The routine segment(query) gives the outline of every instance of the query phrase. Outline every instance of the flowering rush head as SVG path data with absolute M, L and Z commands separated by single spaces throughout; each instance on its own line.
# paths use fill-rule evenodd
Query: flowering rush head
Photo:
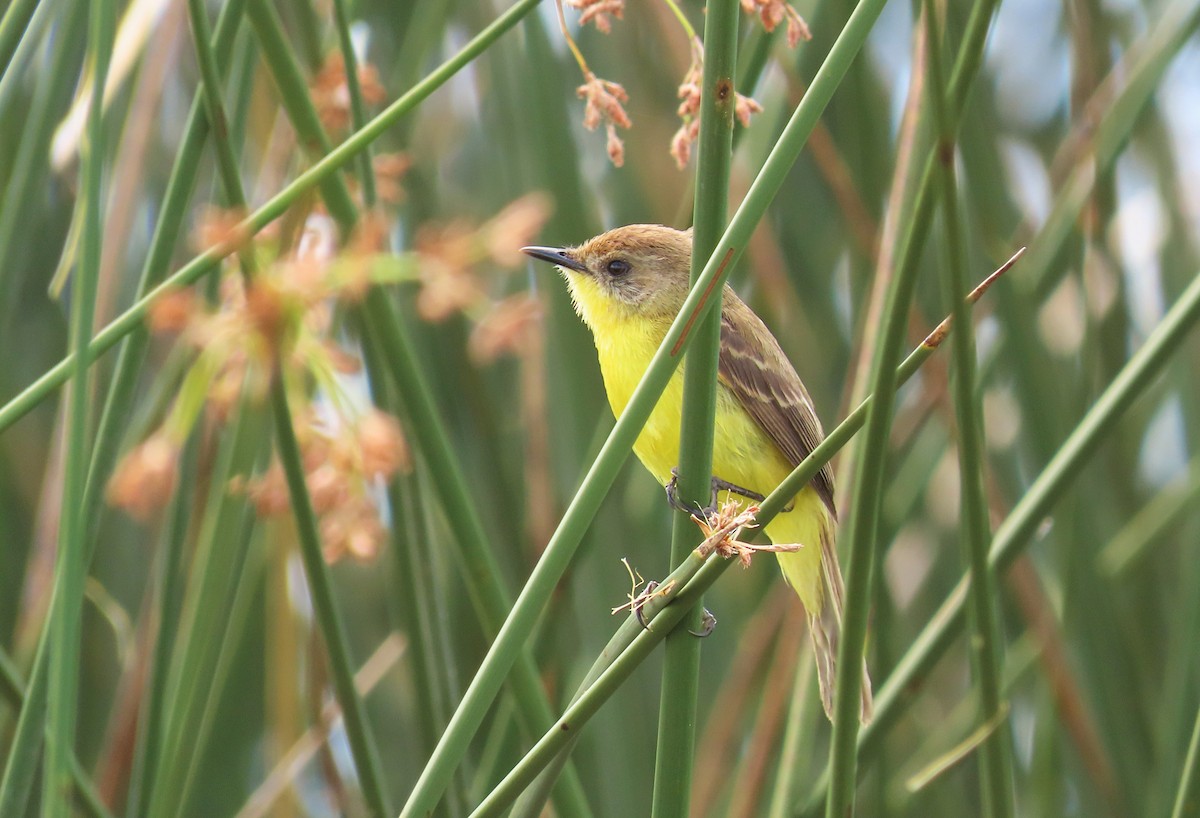
M 581 50 L 568 28 L 563 9 L 564 5 L 580 11 L 579 22 L 582 27 L 591 22 L 604 35 L 612 32 L 612 19 L 624 19 L 625 0 L 555 0 L 561 32 L 584 77 L 584 83 L 576 89 L 577 96 L 585 101 L 583 124 L 586 129 L 595 130 L 603 123 L 605 127 L 607 153 L 614 167 L 622 167 L 625 160 L 625 144 L 616 129 L 631 129 L 632 123 L 624 108 L 630 97 L 621 84 L 597 77 L 589 68 Z M 692 44 L 690 65 L 677 93 L 681 101 L 676 112 L 683 122 L 671 140 L 670 152 L 680 170 L 687 165 L 694 145 L 699 136 L 704 46 L 691 22 L 674 0 L 665 0 L 674 18 L 684 30 Z M 758 17 L 765 31 L 771 32 L 781 23 L 786 23 L 787 41 L 791 48 L 812 37 L 807 24 L 787 0 L 740 0 L 743 11 Z M 752 114 L 762 112 L 762 107 L 750 97 L 736 92 L 734 114 L 743 127 L 749 127 Z
M 476 270 L 483 265 L 512 266 L 524 259 L 518 250 L 539 231 L 549 212 L 549 201 L 539 193 L 520 198 L 479 228 L 462 223 L 418 229 L 415 250 L 399 254 L 388 252 L 386 223 L 368 217 L 340 248 L 335 245 L 335 231 L 324 215 L 311 215 L 291 250 L 283 254 L 269 246 L 271 239 L 251 243 L 240 214 L 214 210 L 203 218 L 197 233 L 204 245 L 238 249 L 222 277 L 217 298 L 210 302 L 193 289 L 170 290 L 152 303 L 147 320 L 154 333 L 171 335 L 190 357 L 176 396 L 160 426 L 120 461 L 107 489 L 108 500 L 137 519 L 146 521 L 167 503 L 175 490 L 182 446 L 203 417 L 214 427 L 264 398 L 276 377 L 283 381 L 304 466 L 306 484 L 328 558 L 373 556 L 386 533 L 373 497 L 375 486 L 410 468 L 409 450 L 399 421 L 347 393 L 345 378 L 360 370 L 359 358 L 339 342 L 333 319 L 338 305 L 359 301 L 371 286 L 401 282 L 418 282 L 417 307 L 425 318 L 435 320 L 459 311 L 479 321 L 471 352 L 479 360 L 490 360 L 505 352 L 524 353 L 541 311 L 528 297 L 513 296 L 492 305 Z M 261 515 L 290 512 L 291 502 L 281 466 L 276 460 L 261 475 L 236 477 L 231 488 L 249 498 Z M 238 262 L 252 274 L 237 271 Z

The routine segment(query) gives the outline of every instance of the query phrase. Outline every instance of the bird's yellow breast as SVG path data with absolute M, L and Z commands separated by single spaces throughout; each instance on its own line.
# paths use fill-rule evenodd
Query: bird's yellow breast
M 664 335 L 650 321 L 630 322 L 627 327 L 596 335 L 596 342 L 599 361 L 609 401 L 615 416 L 621 416 Z M 634 451 L 642 462 L 661 484 L 669 480 L 671 469 L 678 465 L 679 441 L 679 426 L 682 408 L 683 383 L 682 370 L 677 368 L 634 445 Z
M 592 331 L 607 395 L 614 414 L 620 417 L 670 326 L 670 319 L 649 318 L 626 310 L 595 291 L 590 281 L 582 281 L 572 288 L 577 308 Z M 791 470 L 786 460 L 723 384 L 718 383 L 712 473 L 727 482 L 767 495 Z M 634 446 L 638 458 L 661 484 L 667 482 L 679 461 L 680 424 L 683 396 L 683 371 L 681 366 L 674 373 Z

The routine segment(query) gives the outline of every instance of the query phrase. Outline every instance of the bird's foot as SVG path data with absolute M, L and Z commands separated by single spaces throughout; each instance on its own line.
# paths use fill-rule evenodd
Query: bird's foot
M 642 592 L 637 598 L 632 601 L 631 607 L 639 624 L 647 631 L 651 630 L 649 623 L 645 618 L 644 613 L 644 607 L 646 603 L 652 596 L 658 587 L 658 583 L 653 580 L 649 580 L 646 584 Z
M 765 500 L 765 495 L 737 485 L 713 475 L 711 482 L 711 493 L 712 505 L 715 506 L 717 501 L 717 497 L 720 491 L 724 491 L 741 496 L 759 503 Z
M 762 494 L 735 484 L 716 476 L 711 477 L 710 502 L 708 506 L 702 508 L 696 503 L 689 504 L 681 500 L 678 495 L 678 485 L 679 471 L 677 467 L 671 469 L 672 476 L 665 488 L 669 505 L 674 509 L 707 520 L 714 518 L 718 508 L 718 497 L 720 492 L 724 491 L 744 497 L 757 502 L 761 502 L 766 498 Z
M 660 584 L 652 580 L 647 582 L 641 593 L 628 604 L 639 624 L 647 631 L 651 630 L 650 623 L 645 617 L 644 607 L 655 595 L 669 590 L 671 582 L 660 590 Z M 703 608 L 699 632 L 689 629 L 689 633 L 698 638 L 704 638 L 710 635 L 715 629 L 717 620 L 708 608 Z
M 709 609 L 705 607 L 702 612 L 701 623 L 701 629 L 699 632 L 689 629 L 688 632 L 692 635 L 698 638 L 704 638 L 710 635 L 715 629 L 717 622 L 716 618 Z

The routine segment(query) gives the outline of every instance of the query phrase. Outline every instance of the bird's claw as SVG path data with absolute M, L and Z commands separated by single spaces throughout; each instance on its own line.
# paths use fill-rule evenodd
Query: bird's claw
M 718 499 L 720 492 L 724 491 L 741 496 L 760 503 L 765 500 L 765 495 L 730 482 L 715 475 L 711 477 L 710 504 L 706 507 L 701 508 L 697 503 L 690 504 L 681 500 L 678 495 L 679 468 L 671 468 L 671 478 L 667 483 L 665 487 L 668 503 L 675 510 L 694 516 L 698 516 L 706 520 L 711 519 L 716 512 L 718 505 Z
M 701 629 L 699 632 L 689 629 L 688 632 L 692 635 L 698 638 L 704 638 L 710 635 L 715 629 L 717 622 L 716 618 L 709 609 L 703 608 L 701 620 Z
M 666 483 L 665 488 L 668 504 L 674 510 L 691 515 L 696 513 L 697 509 L 690 506 L 679 498 L 678 493 L 678 489 L 679 469 L 676 467 L 671 469 L 671 479 Z
M 726 491 L 752 500 L 759 503 L 765 501 L 765 495 L 737 485 L 713 475 L 711 482 L 711 497 L 712 505 L 715 507 L 717 503 L 717 498 L 720 491 Z
M 654 591 L 659 585 L 656 581 L 650 580 L 646 584 L 644 589 L 632 606 L 635 617 L 644 630 L 651 630 L 649 624 L 644 616 L 644 607 L 646 603 L 651 597 Z

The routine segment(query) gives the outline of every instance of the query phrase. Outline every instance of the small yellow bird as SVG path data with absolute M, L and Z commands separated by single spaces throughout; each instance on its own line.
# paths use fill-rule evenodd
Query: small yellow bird
M 572 248 L 526 247 L 524 253 L 557 265 L 565 277 L 576 310 L 593 334 L 606 391 L 614 414 L 620 416 L 688 294 L 693 234 L 660 225 L 631 225 L 617 228 Z M 712 474 L 728 484 L 763 495 L 769 494 L 824 437 L 808 392 L 777 342 L 758 316 L 726 285 L 723 297 Z M 837 647 L 840 633 L 844 591 L 835 545 L 836 514 L 832 472 L 827 465 L 765 529 L 774 544 L 801 544 L 799 551 L 777 553 L 783 575 L 806 608 L 824 708 L 831 715 Z M 634 445 L 634 451 L 656 480 L 666 485 L 679 461 L 683 376 L 681 367 L 673 376 Z M 860 718 L 869 720 L 872 707 L 870 682 L 864 671 Z

